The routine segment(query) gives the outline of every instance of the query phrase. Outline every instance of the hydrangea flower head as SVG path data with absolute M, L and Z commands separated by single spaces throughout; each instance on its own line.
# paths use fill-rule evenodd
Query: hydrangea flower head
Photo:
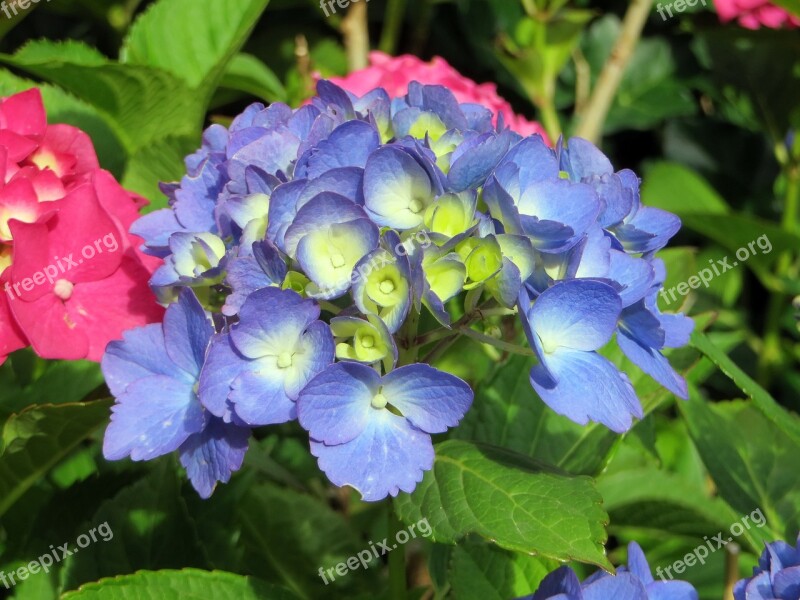
M 192 431 L 176 430 L 157 450 L 186 452 L 180 432 L 206 436 L 191 455 L 217 452 L 209 463 L 224 468 L 211 472 L 187 462 L 191 479 L 225 481 L 240 457 L 222 433 L 296 421 L 309 432 L 310 451 L 333 484 L 353 486 L 370 502 L 413 490 L 435 459 L 431 437 L 457 425 L 474 399 L 466 382 L 416 360 L 423 345 L 461 332 L 452 326 L 465 313 L 480 320 L 483 306 L 517 310 L 537 360 L 531 371 L 532 387 L 550 407 L 579 423 L 598 421 L 622 433 L 644 414 L 625 373 L 598 352 L 613 339 L 646 372 L 681 396 L 686 386 L 661 351 L 685 343 L 692 321 L 659 312 L 654 299 L 664 280 L 663 265 L 654 257 L 681 225 L 674 215 L 641 205 L 637 178 L 629 171 L 615 172 L 607 158 L 586 140 L 573 139 L 553 150 L 536 134 L 523 138 L 486 107 L 460 101 L 448 88 L 409 82 L 404 96 L 392 98 L 392 90 L 369 89 L 359 97 L 327 81 L 319 81 L 317 96 L 296 111 L 282 104 L 249 106 L 227 129 L 215 124 L 206 131 L 201 149 L 186 159 L 186 174 L 180 182 L 163 186 L 170 206 L 139 219 L 132 230 L 145 239 L 144 250 L 165 262 L 149 282 L 164 302 L 186 304 L 188 292 L 212 317 L 197 340 L 198 360 L 181 384 L 184 401 L 174 412 Z M 137 449 L 132 421 L 106 432 L 110 456 L 151 457 Z M 139 407 L 138 384 L 116 389 L 119 415 L 156 409 Z M 191 335 L 192 328 L 170 327 L 167 337 Z M 150 388 L 152 404 L 159 405 L 157 389 Z M 151 437 L 143 420 L 140 435 Z

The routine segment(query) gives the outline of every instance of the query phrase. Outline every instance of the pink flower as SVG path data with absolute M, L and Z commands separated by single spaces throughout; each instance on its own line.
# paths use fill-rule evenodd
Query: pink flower
M 33 89 L 0 101 L 0 365 L 10 352 L 29 345 L 44 358 L 100 360 L 108 342 L 121 338 L 122 331 L 162 319 L 163 311 L 147 287 L 148 279 L 160 262 L 137 251 L 141 240 L 127 232 L 146 200 L 124 190 L 109 172 L 101 170 L 90 138 L 79 129 L 66 125 L 48 125 L 39 90 Z
M 749 29 L 757 29 L 762 25 L 769 28 L 776 29 L 783 27 L 792 28 L 800 26 L 800 19 L 781 8 L 764 0 L 714 0 L 717 11 L 721 21 L 727 22 L 737 18 L 740 25 Z
M 434 57 L 432 61 L 425 62 L 413 55 L 405 55 L 393 57 L 378 51 L 370 52 L 370 66 L 352 73 L 343 78 L 331 78 L 332 82 L 358 96 L 363 95 L 377 87 L 383 87 L 392 98 L 403 96 L 407 93 L 409 82 L 414 81 L 429 85 L 434 84 L 446 86 L 455 96 L 458 101 L 464 103 L 477 103 L 491 110 L 495 115 L 495 124 L 498 114 L 502 113 L 507 126 L 523 136 L 539 133 L 547 140 L 546 134 L 538 122 L 530 121 L 514 113 L 509 103 L 497 94 L 496 84 L 490 83 L 479 84 L 463 76 L 451 66 L 442 57 Z

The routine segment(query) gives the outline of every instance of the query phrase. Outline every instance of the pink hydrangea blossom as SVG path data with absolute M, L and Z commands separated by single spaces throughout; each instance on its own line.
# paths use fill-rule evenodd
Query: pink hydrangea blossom
M 781 8 L 765 0 L 714 0 L 719 17 L 724 23 L 736 19 L 741 26 L 750 29 L 757 29 L 762 26 L 774 29 L 783 27 L 792 28 L 800 26 L 800 19 Z
M 546 135 L 540 124 L 515 114 L 509 103 L 498 95 L 496 85 L 492 83 L 479 84 L 461 74 L 440 57 L 434 57 L 430 62 L 426 62 L 413 55 L 405 55 L 393 57 L 378 51 L 374 51 L 369 54 L 370 66 L 352 73 L 342 78 L 331 78 L 332 82 L 354 94 L 360 96 L 377 87 L 383 87 L 392 98 L 403 96 L 407 93 L 409 83 L 414 80 L 427 85 L 443 85 L 451 91 L 459 102 L 480 104 L 496 114 L 502 113 L 505 122 L 511 129 L 524 136 L 538 133 L 547 139 Z
M 0 100 L 0 365 L 11 352 L 29 345 L 43 358 L 100 360 L 106 345 L 128 329 L 160 320 L 164 313 L 147 286 L 148 279 L 160 262 L 138 251 L 141 239 L 127 232 L 146 200 L 123 189 L 110 173 L 100 168 L 91 139 L 77 128 L 66 125 L 48 125 L 39 89 L 31 90 Z

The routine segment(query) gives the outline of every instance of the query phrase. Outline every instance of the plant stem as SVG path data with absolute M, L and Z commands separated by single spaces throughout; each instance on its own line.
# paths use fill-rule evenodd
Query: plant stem
M 733 588 L 739 577 L 739 555 L 740 549 L 737 543 L 730 543 L 725 546 L 725 583 L 723 600 L 734 600 Z
M 517 345 L 482 334 L 473 330 L 468 327 L 461 327 L 459 331 L 468 337 L 477 341 L 511 353 L 527 356 L 535 356 L 534 352 L 530 349 L 521 347 Z
M 406 7 L 406 0 L 388 0 L 385 16 L 385 22 L 379 45 L 380 50 L 388 54 L 395 55 L 398 41 Z
M 399 347 L 398 367 L 415 363 L 417 359 L 419 351 L 419 345 L 417 342 L 417 334 L 419 325 L 420 313 L 412 308 L 406 321 L 398 335 Z
M 788 303 L 788 297 L 780 292 L 772 292 L 766 313 L 765 330 L 762 349 L 759 356 L 758 371 L 759 384 L 768 388 L 776 367 L 782 362 L 781 349 L 781 319 Z M 784 207 L 781 224 L 781 228 L 788 233 L 793 233 L 797 230 L 798 210 L 800 206 L 800 165 L 790 163 L 786 165 L 786 191 Z M 776 267 L 776 278 L 780 279 L 788 274 L 793 264 L 793 255 L 791 251 L 782 254 L 778 259 Z
M 560 118 L 554 104 L 554 98 L 552 94 L 549 94 L 539 102 L 539 108 L 543 124 L 548 136 L 554 143 L 560 137 L 562 132 Z
M 405 600 L 407 596 L 407 581 L 405 548 L 403 544 L 399 544 L 388 554 L 389 570 L 389 580 L 390 596 L 391 600 Z M 403 524 L 397 517 L 391 499 L 388 499 L 388 522 L 389 544 L 393 544 L 392 540 L 396 540 L 398 532 L 404 528 Z
M 345 17 L 341 23 L 341 30 L 343 35 L 349 70 L 352 71 L 364 68 L 368 65 L 369 39 L 367 13 L 367 2 L 359 2 L 351 4 Z
M 578 124 L 575 135 L 596 143 L 601 136 L 604 123 L 623 76 L 625 69 L 631 58 L 653 4 L 653 0 L 633 0 L 629 6 L 624 18 L 619 36 L 600 74 L 585 111 Z

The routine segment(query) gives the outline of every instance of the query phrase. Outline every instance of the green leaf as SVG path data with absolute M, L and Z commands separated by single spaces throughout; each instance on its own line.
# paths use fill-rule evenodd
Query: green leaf
M 227 64 L 241 48 L 270 0 L 216 0 L 212 2 L 198 2 L 194 0 L 160 0 L 152 5 L 132 26 L 124 43 L 121 53 L 122 63 L 155 67 L 168 72 L 181 79 L 194 89 L 202 89 L 205 95 L 204 106 L 217 85 Z
M 62 596 L 62 600 L 163 600 L 167 599 L 196 600 L 206 600 L 210 598 L 214 600 L 291 600 L 298 598 L 287 590 L 267 584 L 257 579 L 219 571 L 204 571 L 194 569 L 164 570 L 154 572 L 142 571 L 135 574 L 106 579 L 85 585 L 78 591 L 67 593 Z
M 400 517 L 407 523 L 416 523 L 426 518 L 433 530 L 431 540 L 441 543 L 453 544 L 469 533 L 475 533 L 505 549 L 536 554 L 562 561 L 574 559 L 607 568 L 611 566 L 604 552 L 606 514 L 600 505 L 601 499 L 588 476 L 570 477 L 545 470 L 530 458 L 499 448 L 451 440 L 436 445 L 436 456 L 433 469 L 425 473 L 424 479 L 412 494 L 399 496 L 394 503 Z
M 731 212 L 726 202 L 702 176 L 684 166 L 677 163 L 665 162 L 657 162 L 647 170 L 644 178 L 641 192 L 643 204 L 656 207 L 678 214 L 680 216 L 696 213 L 711 215 L 721 215 Z
M 767 391 L 748 375 L 721 350 L 712 343 L 707 336 L 699 332 L 694 332 L 691 337 L 691 345 L 702 353 L 718 366 L 720 370 L 732 380 L 776 426 L 796 442 L 800 444 L 800 419 L 797 415 L 788 412 L 777 403 Z
M 245 549 L 245 566 L 247 571 L 258 574 L 266 580 L 284 585 L 303 598 L 317 598 L 326 587 L 317 570 L 334 567 L 365 548 L 365 544 L 357 539 L 341 515 L 317 500 L 307 495 L 267 484 L 263 484 L 248 490 L 237 511 L 237 516 L 242 532 L 240 543 Z M 351 578 L 336 576 L 330 586 L 336 587 L 358 585 L 369 575 L 370 571 Z
M 679 406 L 687 421 L 690 433 L 717 487 L 719 494 L 741 515 L 749 514 L 757 508 L 762 510 L 773 532 L 772 538 L 794 539 L 800 526 L 800 492 L 796 484 L 797 478 L 796 459 L 800 452 L 800 443 L 778 428 L 751 403 L 742 401 L 708 404 L 693 393 L 690 401 Z
M 221 82 L 221 87 L 244 92 L 268 102 L 288 102 L 287 92 L 280 80 L 271 69 L 259 59 L 249 54 L 241 53 L 233 57 L 228 65 Z
M 464 420 L 453 433 L 454 438 L 476 441 L 503 447 L 555 466 L 570 473 L 593 475 L 599 473 L 605 465 L 608 456 L 619 436 L 601 425 L 593 424 L 581 426 L 549 409 L 533 390 L 529 380 L 530 360 L 522 356 L 514 356 L 498 369 L 488 381 L 482 382 L 477 391 L 477 398 Z
M 631 527 L 667 538 L 685 538 L 688 543 L 693 544 L 698 540 L 729 529 L 732 524 L 740 521 L 741 516 L 718 498 L 712 498 L 676 474 L 646 467 L 620 471 L 598 479 L 597 487 L 603 497 L 603 504 L 611 518 L 612 530 L 619 527 Z M 743 533 L 743 538 L 752 550 L 759 551 L 763 546 L 764 536 L 757 533 L 755 526 L 751 524 L 754 529 L 746 529 Z
M 58 85 L 96 108 L 105 117 L 129 154 L 167 135 L 197 135 L 205 109 L 185 83 L 165 71 L 145 66 L 122 65 L 103 59 L 86 47 L 79 51 L 75 43 L 63 44 L 46 41 L 30 42 L 14 55 L 0 55 L 0 61 L 24 70 Z
M 18 499 L 48 471 L 63 459 L 90 434 L 108 419 L 110 399 L 82 404 L 38 405 L 10 418 L 6 423 L 3 432 L 4 451 L 0 458 L 0 517 L 4 514 Z
M 122 490 L 112 498 L 103 502 L 80 533 L 107 524 L 112 533 L 102 538 L 98 533 L 96 541 L 67 558 L 62 579 L 65 589 L 73 589 L 86 582 L 122 573 L 132 573 L 141 569 L 178 568 L 186 566 L 195 567 L 206 567 L 195 528 L 180 494 L 180 489 L 173 461 L 162 458 L 150 474 Z
M 506 600 L 531 594 L 548 573 L 559 566 L 558 562 L 520 553 L 513 553 L 484 542 L 468 541 L 452 548 L 448 573 L 454 597 L 463 600 Z

